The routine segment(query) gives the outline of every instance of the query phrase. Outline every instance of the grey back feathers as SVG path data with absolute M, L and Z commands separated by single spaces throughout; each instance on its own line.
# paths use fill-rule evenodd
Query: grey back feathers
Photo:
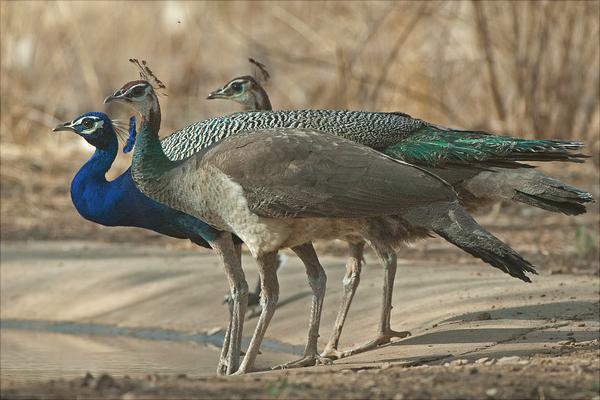
M 162 146 L 167 156 L 174 161 L 186 158 L 201 150 L 229 136 L 238 134 L 245 131 L 262 129 L 283 128 L 295 128 L 310 129 L 346 138 L 376 149 L 382 149 L 397 142 L 415 130 L 426 125 L 424 121 L 412 118 L 404 114 L 395 113 L 365 112 L 342 110 L 287 110 L 283 111 L 258 111 L 238 113 L 197 122 L 173 133 L 162 140 Z
M 453 202 L 457 198 L 452 188 L 430 173 L 405 163 L 394 160 L 376 151 L 349 140 L 307 129 L 269 129 L 240 135 L 221 142 L 203 155 L 201 163 L 217 168 L 242 187 L 250 210 L 260 216 L 274 218 L 340 217 L 344 218 L 365 217 L 399 214 L 410 208 L 424 203 Z

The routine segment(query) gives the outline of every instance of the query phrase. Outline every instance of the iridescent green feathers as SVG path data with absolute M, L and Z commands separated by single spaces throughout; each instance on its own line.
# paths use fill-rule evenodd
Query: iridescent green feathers
M 583 147 L 582 143 L 570 141 L 544 140 L 535 140 L 493 135 L 480 131 L 473 131 L 451 130 L 433 125 L 428 125 L 419 128 L 399 142 L 389 146 L 383 150 L 388 156 L 424 166 L 438 167 L 450 164 L 472 164 L 482 166 L 523 167 L 523 164 L 515 164 L 520 161 L 559 161 L 582 162 L 586 156 L 571 152 Z

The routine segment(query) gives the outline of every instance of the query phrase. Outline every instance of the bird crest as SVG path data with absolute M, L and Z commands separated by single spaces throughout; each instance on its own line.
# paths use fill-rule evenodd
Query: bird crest
M 255 79 L 262 84 L 263 84 L 267 83 L 270 78 L 270 75 L 265 65 L 252 58 L 247 59 L 250 63 L 256 67 L 254 72 L 253 74 Z M 260 75 L 257 73 L 260 72 Z
M 128 60 L 138 68 L 141 79 L 147 81 L 153 88 L 158 95 L 168 96 L 165 92 L 166 88 L 165 84 L 156 76 L 147 64 L 145 60 L 140 61 L 137 59 L 133 58 Z

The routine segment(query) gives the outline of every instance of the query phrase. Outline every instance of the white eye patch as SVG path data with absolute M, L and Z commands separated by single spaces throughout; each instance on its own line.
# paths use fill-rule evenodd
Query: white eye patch
M 79 125 L 81 124 L 85 129 L 80 132 L 82 134 L 90 134 L 97 130 L 98 129 L 102 128 L 104 124 L 104 120 L 93 117 L 87 116 L 79 119 L 71 124 L 73 126 Z M 90 120 L 94 121 L 94 123 L 91 127 L 87 128 L 83 124 L 84 119 L 85 120 Z

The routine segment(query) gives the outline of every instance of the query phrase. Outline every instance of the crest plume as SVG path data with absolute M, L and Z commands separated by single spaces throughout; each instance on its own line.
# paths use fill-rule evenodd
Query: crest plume
M 255 80 L 256 78 L 259 82 L 261 81 L 264 83 L 268 82 L 270 75 L 265 65 L 252 58 L 249 58 L 248 61 L 256 67 L 257 67 L 261 74 L 262 75 L 262 79 L 259 78 L 255 72 Z
M 133 58 L 128 60 L 135 65 L 139 69 L 140 78 L 150 83 L 153 88 L 160 94 L 166 96 L 168 95 L 163 91 L 167 89 L 165 85 L 160 79 L 159 80 L 147 64 L 145 60 L 140 61 Z

